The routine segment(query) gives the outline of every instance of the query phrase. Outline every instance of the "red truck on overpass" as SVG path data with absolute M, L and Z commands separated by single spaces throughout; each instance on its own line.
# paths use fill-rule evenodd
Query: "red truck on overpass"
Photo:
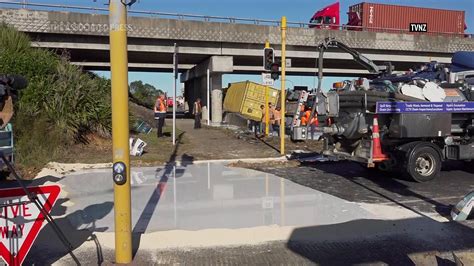
M 445 34 L 464 37 L 464 32 L 466 28 L 464 11 L 437 9 L 417 7 L 362 2 L 358 4 L 350 6 L 348 12 L 348 22 L 343 28 L 350 30 L 357 30 L 396 33 L 433 34 L 431 35 Z M 341 27 L 340 20 L 340 3 L 336 2 L 317 11 L 312 17 L 310 21 L 310 27 L 315 28 L 338 29 Z

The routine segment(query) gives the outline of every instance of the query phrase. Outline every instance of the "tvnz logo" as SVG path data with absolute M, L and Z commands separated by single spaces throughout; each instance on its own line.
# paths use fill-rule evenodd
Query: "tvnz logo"
M 428 23 L 410 23 L 410 29 L 409 27 L 410 32 L 427 32 L 428 29 L 427 24 Z

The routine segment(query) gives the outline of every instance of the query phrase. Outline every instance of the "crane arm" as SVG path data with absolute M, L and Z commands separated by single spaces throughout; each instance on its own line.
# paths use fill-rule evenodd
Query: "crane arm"
M 330 40 L 329 44 L 337 47 L 352 55 L 354 60 L 358 63 L 363 66 L 371 73 L 377 74 L 382 72 L 385 70 L 385 66 L 378 66 L 372 61 L 357 51 L 349 47 L 342 43 L 335 40 Z
M 320 93 L 322 90 L 323 68 L 323 64 L 324 52 L 330 47 L 335 47 L 339 48 L 348 53 L 352 56 L 354 60 L 365 68 L 371 73 L 376 74 L 380 74 L 386 71 L 391 71 L 391 69 L 388 69 L 387 66 L 380 66 L 376 65 L 373 61 L 369 59 L 357 51 L 349 47 L 343 43 L 338 41 L 334 37 L 329 37 L 324 39 L 322 43 L 318 47 L 319 52 L 318 65 L 318 84 L 317 93 Z M 310 120 L 314 117 L 316 109 L 316 104 L 314 104 L 312 108 L 312 113 L 311 111 Z M 307 128 L 308 131 L 308 125 Z
M 353 56 L 354 61 L 355 61 L 364 67 L 371 73 L 378 74 L 383 72 L 388 68 L 385 66 L 380 66 L 376 65 L 373 61 L 369 59 L 357 51 L 340 42 L 333 38 L 325 38 L 323 42 L 319 45 L 319 51 L 324 53 L 325 50 L 329 47 L 337 47 Z M 322 58 L 318 59 L 322 60 Z

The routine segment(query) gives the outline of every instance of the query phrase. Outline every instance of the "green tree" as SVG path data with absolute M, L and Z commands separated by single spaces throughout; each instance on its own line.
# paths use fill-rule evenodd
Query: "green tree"
M 163 91 L 155 88 L 153 85 L 146 83 L 145 84 L 140 80 L 138 81 L 134 81 L 130 83 L 130 93 L 132 97 L 135 102 L 148 108 L 153 108 L 157 96 L 163 93 Z

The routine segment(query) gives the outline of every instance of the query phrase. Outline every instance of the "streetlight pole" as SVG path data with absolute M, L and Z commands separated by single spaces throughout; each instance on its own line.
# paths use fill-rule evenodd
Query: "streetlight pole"
M 210 76 L 210 69 L 207 69 L 207 97 L 206 101 L 207 113 L 207 125 L 210 126 L 211 119 L 210 106 L 210 95 L 211 91 L 210 82 L 211 77 Z
M 177 87 L 176 89 L 177 84 L 178 68 L 178 63 L 177 52 L 178 54 L 177 48 L 178 50 L 176 43 L 174 43 L 173 63 L 173 146 L 176 145 L 176 110 L 177 106 L 176 105 L 177 101 L 176 100 L 176 94 Z

